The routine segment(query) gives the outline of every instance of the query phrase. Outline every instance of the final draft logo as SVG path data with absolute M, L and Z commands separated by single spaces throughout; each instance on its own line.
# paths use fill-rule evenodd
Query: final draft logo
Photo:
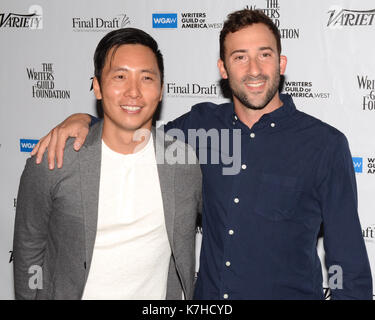
M 300 35 L 300 31 L 299 28 L 285 28 L 281 27 L 281 23 L 280 17 L 281 19 L 279 0 L 267 0 L 265 1 L 266 5 L 266 8 L 257 8 L 256 5 L 247 5 L 246 8 L 251 10 L 258 9 L 264 12 L 275 24 L 279 29 L 280 33 L 282 39 L 299 39 Z
M 362 230 L 362 234 L 365 241 L 368 242 L 374 243 L 375 241 L 375 224 L 370 226 L 369 226 Z
M 130 18 L 124 13 L 111 18 L 96 17 L 84 18 L 80 17 L 76 17 L 72 18 L 72 25 L 73 31 L 86 32 L 92 32 L 103 31 L 107 32 L 113 30 L 125 27 L 131 23 Z
M 375 80 L 370 78 L 368 75 L 357 75 L 358 86 L 359 90 L 364 91 L 365 93 L 362 98 L 362 110 L 367 111 L 374 111 L 375 109 Z
M 37 5 L 33 5 L 29 7 L 28 13 L 0 13 L 0 28 L 7 29 L 11 28 L 12 29 L 31 29 L 29 30 L 43 29 L 43 10 L 41 6 Z
M 374 22 L 375 9 L 367 10 L 357 10 L 345 9 L 341 7 L 337 6 L 332 6 L 328 12 L 329 16 L 327 24 L 327 27 L 334 28 L 352 27 L 359 26 L 372 26 Z
M 313 82 L 309 81 L 285 81 L 283 89 L 283 93 L 286 93 L 290 95 L 295 98 L 299 98 L 320 99 L 326 99 L 330 98 L 330 93 L 326 92 L 319 92 L 316 90 L 314 90 L 314 87 Z
M 199 97 L 214 98 L 218 98 L 222 97 L 219 83 L 203 84 L 193 83 L 177 84 L 174 82 L 168 82 L 165 87 L 167 96 L 172 97 Z
M 13 251 L 9 251 L 8 253 L 10 254 L 9 263 L 12 263 L 14 259 Z
M 41 70 L 37 70 L 34 68 L 26 68 L 28 79 L 34 81 L 32 88 L 32 97 L 42 99 L 70 99 L 70 90 L 55 89 L 55 76 L 52 63 L 41 63 Z

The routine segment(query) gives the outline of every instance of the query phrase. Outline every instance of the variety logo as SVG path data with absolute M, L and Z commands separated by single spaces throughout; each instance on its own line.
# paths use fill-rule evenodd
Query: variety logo
M 286 93 L 290 95 L 295 98 L 299 98 L 326 99 L 330 98 L 330 93 L 324 92 L 317 92 L 314 90 L 313 83 L 310 81 L 285 81 L 283 88 L 283 93 Z
M 279 0 L 266 0 L 266 8 L 258 8 L 254 5 L 247 5 L 246 8 L 249 9 L 253 10 L 254 9 L 258 9 L 264 12 L 274 23 L 279 29 L 280 33 L 282 39 L 299 39 L 300 35 L 300 30 L 297 28 L 282 28 L 280 23 L 281 13 L 280 14 L 281 9 L 280 7 Z
M 24 29 L 43 29 L 43 10 L 41 6 L 37 5 L 30 6 L 27 14 L 23 13 L 24 14 L 14 13 L 0 13 L 0 28 Z
M 177 28 L 178 20 L 177 13 L 163 13 L 157 14 L 159 13 L 156 13 L 152 14 L 152 27 L 155 28 Z
M 70 90 L 63 90 L 55 88 L 55 76 L 52 63 L 41 63 L 41 70 L 37 70 L 34 68 L 26 68 L 28 79 L 34 81 L 32 88 L 32 98 L 49 99 L 70 99 Z
M 357 78 L 359 90 L 365 91 L 367 93 L 363 96 L 362 101 L 362 110 L 366 110 L 371 111 L 375 110 L 375 80 L 370 78 L 368 75 L 357 75 Z
M 76 17 L 72 18 L 72 25 L 73 31 L 84 32 L 90 32 L 103 31 L 108 32 L 108 31 L 126 27 L 128 25 L 131 23 L 130 18 L 125 14 L 120 14 L 116 16 L 111 18 L 94 17 L 88 18 Z
M 352 158 L 353 162 L 353 165 L 356 173 L 362 173 L 363 171 L 363 158 L 355 157 Z
M 35 146 L 38 142 L 40 140 L 28 139 L 20 139 L 20 152 L 31 152 Z
M 375 9 L 367 10 L 356 10 L 344 9 L 340 7 L 336 6 L 332 6 L 328 12 L 329 16 L 327 24 L 327 27 L 333 28 L 337 28 L 359 26 L 370 26 L 374 24 Z

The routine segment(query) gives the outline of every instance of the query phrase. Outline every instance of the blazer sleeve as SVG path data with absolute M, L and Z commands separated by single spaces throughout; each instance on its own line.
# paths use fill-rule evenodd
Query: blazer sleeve
M 37 289 L 42 289 L 43 283 L 43 259 L 47 241 L 48 231 L 48 225 L 52 204 L 49 185 L 49 177 L 45 159 L 40 165 L 36 165 L 34 157 L 28 159 L 20 180 L 17 201 L 13 245 L 14 282 L 15 294 L 16 299 L 35 299 L 37 294 Z

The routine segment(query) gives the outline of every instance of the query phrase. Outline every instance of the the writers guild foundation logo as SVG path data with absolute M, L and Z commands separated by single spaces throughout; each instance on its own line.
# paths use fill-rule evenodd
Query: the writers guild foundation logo
M 357 78 L 359 90 L 364 91 L 365 93 L 362 98 L 362 110 L 367 111 L 375 111 L 375 80 L 370 78 L 368 75 L 357 75 Z
M 281 20 L 280 5 L 279 0 L 267 0 L 265 1 L 266 5 L 266 8 L 258 8 L 254 5 L 248 5 L 244 8 L 252 10 L 258 9 L 264 12 L 274 23 L 279 29 L 280 33 L 282 39 L 299 39 L 300 35 L 300 29 L 298 28 L 286 28 L 282 25 Z
M 55 89 L 55 76 L 52 63 L 41 63 L 41 70 L 37 70 L 34 68 L 26 68 L 28 79 L 33 81 L 32 92 L 32 97 L 40 99 L 70 99 L 70 90 Z
M 0 13 L 0 28 L 6 29 L 10 28 L 15 29 L 28 29 L 32 30 L 43 29 L 43 10 L 41 6 L 37 5 L 33 5 L 28 8 L 28 13 Z
M 368 26 L 372 26 L 374 23 L 375 9 L 367 10 L 357 10 L 345 9 L 341 7 L 337 6 L 332 6 L 328 11 L 329 19 L 328 17 L 327 27 L 335 29 L 341 29 L 345 27 Z

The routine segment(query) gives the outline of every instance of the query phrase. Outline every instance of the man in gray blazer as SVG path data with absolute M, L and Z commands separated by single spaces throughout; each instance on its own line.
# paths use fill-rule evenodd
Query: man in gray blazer
M 95 95 L 103 103 L 104 121 L 93 126 L 80 153 L 68 148 L 64 156 L 65 165 L 61 170 L 49 171 L 46 156 L 41 165 L 36 165 L 33 158 L 28 158 L 20 183 L 14 233 L 14 275 L 16 299 L 171 299 L 192 298 L 195 266 L 195 231 L 197 214 L 201 206 L 201 172 L 195 156 L 187 145 L 169 138 L 152 126 L 152 118 L 162 97 L 163 73 L 163 59 L 155 40 L 139 29 L 127 28 L 110 32 L 99 43 L 94 56 L 95 76 L 93 83 Z M 189 159 L 174 159 L 170 147 L 179 154 L 190 155 Z

